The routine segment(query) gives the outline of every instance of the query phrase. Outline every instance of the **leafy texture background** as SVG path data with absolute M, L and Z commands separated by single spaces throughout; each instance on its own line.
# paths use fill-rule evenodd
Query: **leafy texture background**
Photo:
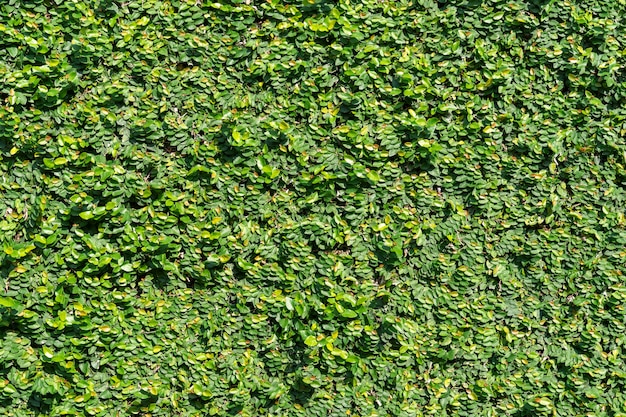
M 625 309 L 625 122 L 626 4 L 623 0 L 551 1 L 280 1 L 128 0 L 6 0 L 0 6 L 0 409 L 2 416 L 67 415 L 120 416 L 292 415 L 363 416 L 626 416 Z

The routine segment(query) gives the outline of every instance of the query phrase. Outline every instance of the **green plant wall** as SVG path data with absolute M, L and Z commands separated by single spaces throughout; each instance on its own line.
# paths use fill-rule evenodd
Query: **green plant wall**
M 626 417 L 626 216 L 626 77 L 626 4 L 623 0 L 341 1 L 69 0 L 3 0 L 0 7 L 0 412 L 4 416 L 539 416 Z

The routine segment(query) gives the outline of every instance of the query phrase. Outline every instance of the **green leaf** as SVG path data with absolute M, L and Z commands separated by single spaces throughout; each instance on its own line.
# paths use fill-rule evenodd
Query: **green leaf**
M 366 172 L 366 174 L 367 178 L 371 180 L 373 182 L 379 182 L 381 179 L 380 175 L 375 171 L 371 170 L 370 170 Z
M 344 309 L 344 311 L 340 313 L 342 317 L 349 318 L 354 318 L 358 316 L 358 314 L 357 313 L 353 311 L 348 309 Z
M 16 308 L 20 306 L 20 303 L 19 303 L 15 300 L 11 298 L 5 297 L 0 297 L 0 306 L 6 307 L 9 308 Z
M 311 335 L 307 337 L 304 342 L 307 346 L 312 346 L 310 347 L 317 346 L 317 340 L 315 336 L 314 336 Z
M 46 346 L 42 347 L 42 349 L 43 352 L 45 357 L 49 359 L 53 358 L 54 354 L 54 351 Z
M 95 216 L 94 215 L 92 211 L 85 211 L 80 213 L 79 214 L 79 215 L 82 219 L 87 220 L 91 219 Z

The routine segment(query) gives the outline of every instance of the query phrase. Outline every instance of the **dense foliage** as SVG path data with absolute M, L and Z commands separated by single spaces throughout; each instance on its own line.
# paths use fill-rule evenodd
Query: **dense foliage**
M 0 6 L 0 409 L 2 416 L 65 415 L 118 416 L 300 416 L 481 416 L 626 416 L 626 216 L 626 106 L 626 3 L 622 0 L 549 1 L 409 0 L 322 1 L 90 0 L 4 0 Z

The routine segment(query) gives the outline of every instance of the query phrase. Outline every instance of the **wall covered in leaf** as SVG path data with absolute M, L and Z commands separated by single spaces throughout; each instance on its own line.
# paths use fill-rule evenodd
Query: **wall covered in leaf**
M 0 6 L 0 413 L 4 416 L 487 416 L 626 416 L 626 166 L 626 2 L 619 0 L 288 1 L 268 0 L 4 0 Z

